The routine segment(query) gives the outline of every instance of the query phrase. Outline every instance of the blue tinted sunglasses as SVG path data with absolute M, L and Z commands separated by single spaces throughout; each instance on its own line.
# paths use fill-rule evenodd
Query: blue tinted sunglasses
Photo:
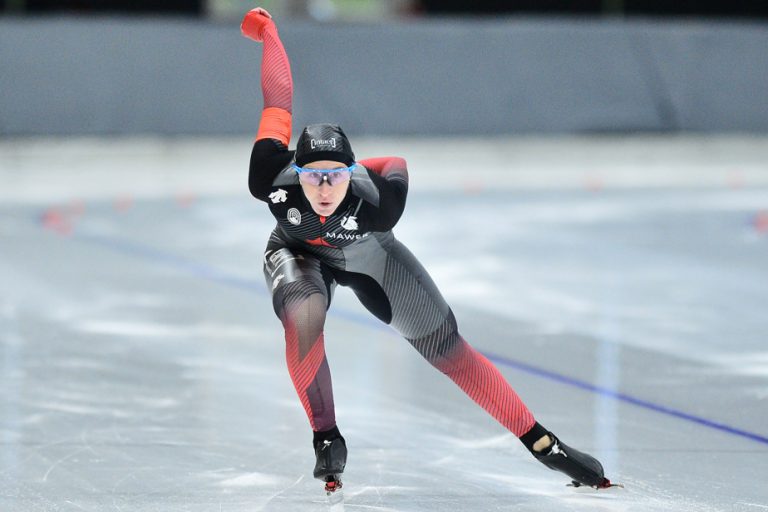
M 331 186 L 349 181 L 353 171 L 358 164 L 354 162 L 351 166 L 331 169 L 315 169 L 300 167 L 294 163 L 290 165 L 297 172 L 300 182 L 316 186 L 320 185 L 325 181 Z

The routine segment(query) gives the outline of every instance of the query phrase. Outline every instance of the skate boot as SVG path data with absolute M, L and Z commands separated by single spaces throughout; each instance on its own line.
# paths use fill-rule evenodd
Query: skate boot
M 551 444 L 539 452 L 533 452 L 535 458 L 551 469 L 562 472 L 571 478 L 573 487 L 588 486 L 597 489 L 602 489 L 622 485 L 612 483 L 605 477 L 603 468 L 599 461 L 588 454 L 579 451 L 563 444 L 554 434 L 548 433 L 549 437 L 553 440 Z
M 345 468 L 347 456 L 347 450 L 344 438 L 340 436 L 329 440 L 324 440 L 319 442 L 315 445 L 316 463 L 313 474 L 315 478 L 322 480 L 326 483 L 325 490 L 329 494 L 341 489 L 342 485 L 340 477 Z

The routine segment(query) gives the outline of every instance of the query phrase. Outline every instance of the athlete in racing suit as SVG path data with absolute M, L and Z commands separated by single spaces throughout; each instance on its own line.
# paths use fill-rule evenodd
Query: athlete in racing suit
M 289 62 L 274 23 L 267 11 L 257 8 L 247 14 L 241 27 L 244 35 L 263 43 L 262 78 L 264 109 L 250 161 L 249 187 L 253 196 L 267 203 L 278 224 L 269 238 L 264 257 L 264 273 L 273 297 L 274 310 L 284 326 L 288 370 L 314 433 L 313 442 L 318 459 L 314 476 L 330 481 L 343 471 L 347 448 L 336 424 L 330 371 L 324 349 L 324 322 L 335 285 L 349 286 L 370 312 L 403 336 L 430 363 L 454 381 L 463 391 L 523 442 L 535 457 L 553 469 L 563 471 L 578 483 L 598 487 L 609 485 L 598 460 L 564 445 L 550 432 L 541 426 L 494 365 L 470 346 L 459 333 L 455 317 L 425 269 L 391 231 L 404 211 L 408 189 L 408 171 L 404 159 L 395 157 L 374 158 L 356 161 L 347 137 L 339 126 L 324 124 L 305 127 L 294 151 L 288 150 L 291 131 L 293 85 Z M 316 180 L 313 185 L 303 181 L 302 172 Z M 326 192 L 337 197 L 318 197 Z M 335 184 L 327 173 L 335 173 Z

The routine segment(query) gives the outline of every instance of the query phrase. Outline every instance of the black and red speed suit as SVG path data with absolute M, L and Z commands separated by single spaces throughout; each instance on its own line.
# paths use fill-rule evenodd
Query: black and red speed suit
M 277 222 L 264 253 L 264 273 L 273 297 L 274 310 L 284 325 L 288 370 L 314 432 L 328 431 L 336 427 L 331 376 L 324 349 L 324 323 L 335 285 L 349 286 L 372 314 L 395 329 L 431 364 L 449 377 L 505 427 L 520 438 L 535 425 L 535 418 L 493 364 L 471 347 L 459 333 L 454 315 L 425 269 L 391 231 L 404 211 L 408 189 L 408 171 L 403 158 L 390 157 L 359 160 L 344 200 L 334 213 L 326 217 L 316 214 L 303 194 L 296 172 L 290 165 L 294 158 L 294 151 L 288 150 L 292 104 L 292 81 L 289 62 L 274 24 L 266 18 L 257 18 L 249 28 L 247 17 L 242 30 L 255 39 L 263 41 L 262 80 L 264 112 L 250 162 L 249 189 L 256 198 L 267 203 Z

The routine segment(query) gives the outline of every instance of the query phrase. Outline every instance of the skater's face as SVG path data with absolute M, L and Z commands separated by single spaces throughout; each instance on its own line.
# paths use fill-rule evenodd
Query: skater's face
M 329 216 L 337 209 L 345 197 L 349 186 L 349 179 L 341 181 L 335 181 L 332 186 L 326 178 L 318 186 L 304 181 L 300 181 L 303 191 L 315 213 L 322 216 Z M 303 169 L 327 170 L 348 168 L 345 164 L 337 161 L 322 160 L 303 165 Z

